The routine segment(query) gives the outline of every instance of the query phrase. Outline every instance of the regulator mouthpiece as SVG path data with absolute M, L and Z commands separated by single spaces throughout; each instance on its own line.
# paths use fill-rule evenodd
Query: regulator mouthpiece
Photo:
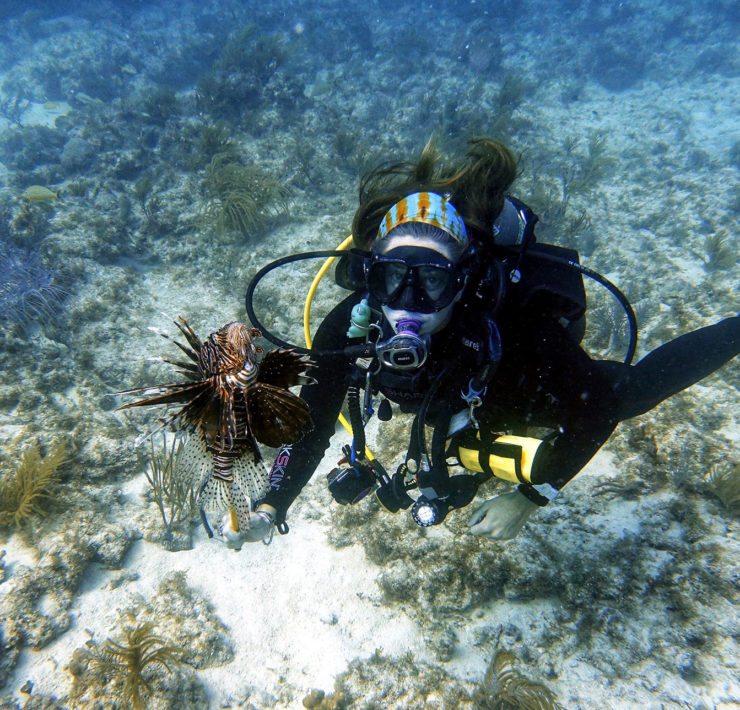
M 376 354 L 382 365 L 399 370 L 415 369 L 422 366 L 426 360 L 428 355 L 427 341 L 418 334 L 421 324 L 414 320 L 400 320 L 397 326 L 398 332 L 388 340 L 376 345 Z

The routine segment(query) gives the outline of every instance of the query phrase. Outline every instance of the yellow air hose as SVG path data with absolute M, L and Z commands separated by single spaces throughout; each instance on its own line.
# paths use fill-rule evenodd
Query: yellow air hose
M 304 336 L 307 348 L 311 349 L 312 343 L 310 324 L 310 314 L 312 302 L 317 288 L 321 280 L 330 268 L 337 257 L 332 256 L 326 259 L 324 263 L 314 278 L 309 289 L 304 306 Z M 341 412 L 339 415 L 339 421 L 347 432 L 352 436 L 352 427 Z M 352 235 L 349 235 L 337 248 L 337 250 L 345 250 L 352 242 Z M 365 454 L 368 460 L 373 460 L 374 456 L 367 446 L 365 448 Z

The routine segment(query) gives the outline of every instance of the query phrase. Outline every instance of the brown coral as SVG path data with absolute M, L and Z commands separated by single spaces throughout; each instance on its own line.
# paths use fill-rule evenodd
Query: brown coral
M 46 456 L 42 457 L 37 442 L 35 441 L 23 449 L 20 460 L 12 471 L 0 481 L 0 527 L 9 527 L 14 525 L 20 529 L 33 515 L 45 515 L 44 504 L 50 496 L 51 488 L 56 478 L 57 470 L 67 459 L 67 446 L 65 442 L 57 442 Z M 13 443 L 18 442 L 21 437 L 17 437 Z
M 544 685 L 530 680 L 515 668 L 516 658 L 512 653 L 504 650 L 498 650 L 487 670 L 483 684 L 480 691 L 479 707 L 483 710 L 562 710 L 554 693 Z M 492 688 L 494 692 L 490 695 Z
M 181 651 L 177 647 L 168 644 L 166 640 L 153 633 L 154 626 L 150 623 L 143 623 L 133 628 L 129 627 L 123 628 L 125 640 L 119 642 L 109 638 L 99 647 L 94 642 L 90 642 L 90 649 L 85 653 L 90 669 L 105 679 L 123 683 L 122 698 L 126 707 L 131 707 L 135 710 L 144 710 L 145 704 L 142 695 L 143 691 L 152 694 L 152 686 L 144 676 L 153 666 L 159 665 L 171 673 L 174 667 L 181 663 Z

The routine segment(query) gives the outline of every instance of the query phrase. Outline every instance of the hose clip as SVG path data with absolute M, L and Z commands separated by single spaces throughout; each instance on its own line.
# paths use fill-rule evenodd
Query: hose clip
M 482 397 L 487 393 L 487 386 L 483 386 L 482 388 L 476 388 L 474 384 L 474 378 L 471 378 L 467 387 L 467 391 L 463 390 L 461 392 L 461 398 L 465 401 L 468 406 L 469 412 L 469 418 L 475 429 L 479 429 L 479 424 L 475 415 L 475 409 L 479 408 L 482 404 Z

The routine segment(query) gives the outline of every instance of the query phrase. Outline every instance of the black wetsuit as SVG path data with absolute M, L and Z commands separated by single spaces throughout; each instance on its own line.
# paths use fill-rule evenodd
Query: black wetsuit
M 556 432 L 536 460 L 531 479 L 534 484 L 548 483 L 558 490 L 570 481 L 602 446 L 620 421 L 646 412 L 665 399 L 704 378 L 740 352 L 740 315 L 691 332 L 656 349 L 635 365 L 591 359 L 565 327 L 536 298 L 525 305 L 515 299 L 500 310 L 495 320 L 501 335 L 502 356 L 477 415 L 481 425 L 494 431 L 523 434 L 526 427 L 546 427 Z M 465 408 L 459 392 L 482 366 L 481 310 L 464 298 L 456 307 L 455 316 L 447 329 L 433 336 L 427 363 L 412 377 L 383 372 L 375 383 L 381 392 L 408 413 L 417 410 L 434 376 L 446 365 L 450 367 L 426 420 L 431 423 L 444 412 L 450 413 Z M 263 501 L 277 508 L 277 523 L 283 522 L 288 508 L 311 477 L 329 445 L 354 366 L 350 359 L 316 356 L 315 385 L 305 386 L 301 392 L 313 415 L 316 429 L 303 440 L 281 450 L 271 471 L 271 487 Z M 340 349 L 352 342 L 346 336 L 352 306 L 360 299 L 355 294 L 338 305 L 319 326 L 313 345 L 315 352 Z M 527 484 L 519 489 L 540 505 L 548 502 Z

